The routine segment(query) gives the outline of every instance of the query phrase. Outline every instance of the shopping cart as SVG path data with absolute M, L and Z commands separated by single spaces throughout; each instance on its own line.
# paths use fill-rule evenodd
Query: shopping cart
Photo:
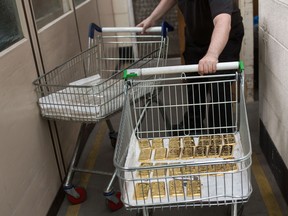
M 114 163 L 119 181 L 122 195 L 121 199 L 127 209 L 142 211 L 146 215 L 158 208 L 186 207 L 191 206 L 195 207 L 229 205 L 231 209 L 231 215 L 240 215 L 243 204 L 247 202 L 252 192 L 251 179 L 251 144 L 245 104 L 244 85 L 244 67 L 242 62 L 218 63 L 219 75 L 198 76 L 190 73 L 198 71 L 198 65 L 189 65 L 153 68 L 133 69 L 125 71 L 126 84 L 133 87 L 126 92 L 125 105 L 122 113 L 120 129 L 114 157 Z M 162 89 L 156 94 L 146 95 L 144 100 L 134 100 L 130 104 L 130 97 L 134 98 L 134 93 L 139 91 L 145 88 Z M 166 74 L 164 78 L 158 79 L 159 83 L 144 79 L 145 75 L 158 74 Z M 208 94 L 203 100 L 196 100 L 200 97 L 196 88 Z M 196 112 L 203 117 L 199 124 L 195 124 Z M 179 126 L 187 118 L 192 119 L 187 127 Z M 162 103 L 151 103 L 151 98 L 162 101 Z M 130 76 L 143 77 L 137 81 Z M 233 70 L 228 73 L 221 70 Z
M 41 76 L 33 82 L 36 87 L 36 91 L 38 95 L 38 102 L 42 116 L 47 119 L 54 120 L 63 120 L 82 123 L 74 152 L 64 185 L 64 189 L 68 196 L 68 200 L 74 204 L 82 202 L 86 199 L 86 193 L 84 189 L 79 187 L 75 188 L 71 183 L 74 172 L 90 172 L 98 174 L 106 174 L 93 170 L 92 171 L 76 168 L 85 143 L 84 137 L 91 132 L 96 122 L 102 120 L 106 120 L 110 133 L 111 144 L 115 146 L 117 134 L 114 130 L 109 118 L 122 109 L 124 100 L 124 93 L 123 69 L 130 68 L 158 67 L 166 64 L 168 45 L 168 39 L 167 32 L 174 28 L 164 21 L 161 27 L 153 27 L 147 30 L 147 34 L 137 34 L 143 30 L 138 27 L 106 27 L 102 28 L 93 23 L 89 27 L 89 46 L 90 48 L 49 72 Z M 137 98 L 141 98 L 151 91 L 147 92 L 142 91 L 137 93 Z

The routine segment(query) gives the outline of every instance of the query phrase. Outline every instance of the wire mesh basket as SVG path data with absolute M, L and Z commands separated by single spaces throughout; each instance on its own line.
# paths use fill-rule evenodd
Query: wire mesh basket
M 221 67 L 233 69 L 233 73 L 216 75 L 204 76 L 186 75 L 198 67 L 194 65 L 138 69 L 128 70 L 128 74 L 141 75 L 149 74 L 186 72 L 179 76 L 168 76 L 161 78 L 159 83 L 154 83 L 149 80 L 137 80 L 131 79 L 132 87 L 126 94 L 124 110 L 122 116 L 117 146 L 114 156 L 114 164 L 116 168 L 122 194 L 122 200 L 128 209 L 145 209 L 154 208 L 222 205 L 242 203 L 247 202 L 252 192 L 251 179 L 251 157 L 252 151 L 245 103 L 243 74 L 238 72 L 239 62 L 217 64 Z M 144 100 L 136 100 L 131 104 L 129 100 L 139 88 L 148 88 L 161 89 L 157 94 L 145 96 Z M 201 99 L 195 88 L 211 94 Z M 202 116 L 200 123 L 196 123 L 197 116 Z M 188 118 L 193 120 L 183 123 Z M 182 127 L 178 126 L 182 121 Z
M 91 25 L 89 44 L 90 48 L 69 60 L 63 64 L 39 77 L 34 83 L 38 97 L 38 103 L 43 117 L 50 119 L 64 120 L 86 122 L 94 122 L 107 117 L 121 109 L 123 105 L 124 96 L 123 93 L 124 82 L 122 78 L 124 69 L 129 68 L 158 67 L 166 64 L 168 45 L 169 40 L 166 33 L 170 27 L 166 22 L 160 27 L 154 27 L 149 30 L 147 34 L 136 34 L 143 29 L 138 27 L 126 28 L 101 28 L 94 24 Z M 139 92 L 138 98 L 144 95 L 148 92 Z M 95 30 L 99 33 L 94 35 Z

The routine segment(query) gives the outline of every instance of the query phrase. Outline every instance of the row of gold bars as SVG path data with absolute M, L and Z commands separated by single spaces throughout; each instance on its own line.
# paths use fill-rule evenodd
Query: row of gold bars
M 177 179 L 169 181 L 168 185 L 169 189 L 169 196 L 171 197 L 180 196 L 184 196 L 185 190 L 186 192 L 186 196 L 188 197 L 201 196 L 201 181 L 199 180 L 191 180 L 185 181 L 185 185 L 183 180 L 178 180 Z M 151 198 L 155 199 L 160 198 L 165 198 L 166 196 L 166 191 L 165 182 L 161 181 L 156 181 L 158 182 L 144 183 L 136 183 L 134 197 L 135 200 L 144 200 L 148 199 L 149 195 L 149 191 L 151 191 Z
M 226 172 L 238 171 L 237 164 L 235 163 L 228 163 L 226 164 L 222 164 L 193 166 L 189 166 L 177 167 L 166 169 L 167 168 L 159 169 L 151 169 L 138 171 L 138 177 L 143 178 L 150 178 L 151 173 L 153 173 L 152 177 L 159 178 L 159 177 L 176 176 L 183 175 L 196 174 L 217 173 L 215 174 L 220 175 Z M 153 163 L 141 163 L 140 167 L 153 167 Z M 155 163 L 155 166 L 167 165 L 167 163 Z M 172 164 L 169 164 L 172 166 L 178 164 L 176 163 Z M 169 175 L 168 173 L 169 170 Z
M 202 136 L 200 137 L 197 146 L 194 138 L 189 136 L 180 138 L 181 137 L 171 137 L 169 140 L 169 148 L 164 148 L 163 138 L 145 139 L 141 139 L 138 141 L 140 149 L 141 150 L 139 155 L 138 162 L 148 162 L 152 160 L 151 158 L 153 150 L 155 150 L 154 159 L 155 161 L 164 160 L 176 160 L 180 159 L 187 160 L 194 158 L 216 157 L 227 158 L 231 159 L 236 142 L 235 139 L 234 134 L 224 134 L 226 135 Z

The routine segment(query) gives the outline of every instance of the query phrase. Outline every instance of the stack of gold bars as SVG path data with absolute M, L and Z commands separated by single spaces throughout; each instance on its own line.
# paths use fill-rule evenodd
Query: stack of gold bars
M 143 183 L 136 183 L 134 198 L 138 200 L 146 200 L 151 192 L 151 198 L 164 198 L 166 195 L 166 187 L 169 187 L 169 196 L 184 196 L 184 191 L 186 191 L 186 196 L 194 197 L 195 196 L 201 196 L 201 181 L 190 178 L 190 180 L 179 180 L 171 178 L 169 181 L 166 177 L 170 176 L 171 177 L 195 174 L 203 175 L 207 174 L 212 175 L 223 175 L 224 172 L 230 172 L 237 171 L 237 163 L 229 163 L 193 166 L 184 164 L 192 159 L 218 158 L 227 159 L 233 159 L 233 153 L 236 143 L 234 134 L 220 134 L 222 135 L 204 136 L 200 136 L 197 140 L 190 136 L 180 137 L 173 137 L 165 139 L 161 138 L 147 139 L 140 139 L 138 140 L 140 151 L 138 161 L 141 162 L 140 167 L 151 167 L 146 169 L 138 171 L 138 177 L 142 179 L 150 179 L 152 177 L 157 180 L 157 182 Z M 172 168 L 158 168 L 163 165 L 168 165 Z M 166 183 L 158 179 L 166 179 Z M 176 164 L 176 160 L 180 160 Z M 167 143 L 164 145 L 164 140 Z M 185 162 L 181 164 L 180 161 Z
M 175 179 L 168 182 L 169 191 L 170 192 L 166 193 L 165 181 L 159 181 L 148 183 L 136 183 L 135 188 L 134 199 L 137 200 L 146 200 L 149 198 L 149 194 L 151 194 L 151 198 L 154 199 L 160 198 L 159 199 L 165 198 L 168 193 L 170 197 L 175 197 L 187 195 L 185 196 L 189 198 L 200 197 L 201 195 L 201 184 L 200 180 L 189 180 L 185 181 Z
M 234 134 L 227 134 L 223 135 L 205 136 L 200 136 L 197 145 L 193 137 L 171 137 L 169 140 L 168 148 L 164 148 L 164 142 L 162 138 L 146 139 L 139 139 L 139 145 L 140 149 L 139 162 L 145 162 L 167 160 L 189 160 L 195 158 L 213 158 L 218 157 L 226 159 L 233 159 L 233 151 L 236 143 Z M 154 152 L 154 158 L 151 159 L 153 150 Z

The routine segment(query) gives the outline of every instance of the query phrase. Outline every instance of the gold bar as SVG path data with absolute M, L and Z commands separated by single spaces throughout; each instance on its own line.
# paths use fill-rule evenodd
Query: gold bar
M 152 141 L 156 143 L 158 142 L 159 144 L 159 142 L 162 143 L 163 142 L 163 138 L 153 138 Z
M 195 143 L 193 137 L 183 137 L 183 141 L 184 147 L 191 147 L 195 146 Z
M 181 180 L 173 180 L 169 182 L 169 195 L 172 196 L 184 196 L 184 194 L 183 181 Z
M 167 151 L 167 149 L 165 148 L 156 148 L 155 151 L 154 160 L 162 160 L 166 159 Z
M 235 138 L 234 134 L 224 134 L 223 137 L 225 139 L 234 139 L 232 138 L 236 139 Z
M 215 165 L 208 165 L 208 172 L 216 172 L 216 170 Z
M 193 148 L 195 145 L 195 143 L 191 142 L 184 142 L 184 148 Z
M 210 140 L 206 139 L 208 140 L 200 140 L 198 146 L 205 146 L 210 145 L 210 141 L 212 140 L 208 139 Z
M 193 158 L 194 154 L 194 148 L 189 148 L 185 147 L 184 149 L 183 147 L 182 156 L 181 158 L 184 159 L 189 159 Z
M 225 158 L 233 156 L 234 145 L 233 144 L 229 145 L 225 145 L 227 144 L 223 145 L 221 150 L 220 157 Z
M 149 188 L 149 183 L 136 183 L 136 186 L 134 195 L 134 199 L 137 200 L 144 200 L 148 198 L 149 191 L 150 187 Z
M 139 170 L 138 172 L 138 176 L 141 178 L 149 178 L 150 176 L 151 170 Z M 140 167 L 146 167 L 153 166 L 153 163 L 142 163 L 141 162 Z
M 169 176 L 173 176 L 182 175 L 182 169 L 179 167 L 175 168 L 170 168 L 169 171 Z
M 219 145 L 213 145 L 208 147 L 208 151 L 207 156 L 210 157 L 219 157 L 221 148 Z
M 191 180 L 187 181 L 187 196 L 192 197 L 197 196 L 201 196 L 201 181 L 199 180 Z
M 199 137 L 199 141 L 204 140 L 210 140 L 211 138 L 211 136 L 207 135 L 205 136 L 201 136 Z
M 173 176 L 182 175 L 182 168 L 184 167 L 177 167 L 173 168 L 170 168 L 169 171 L 169 176 Z M 173 163 L 176 164 L 180 164 L 178 163 Z
M 218 176 L 223 174 L 221 173 L 217 173 L 221 171 L 222 166 L 219 166 L 218 164 L 216 165 L 208 165 L 208 172 L 211 173 L 216 173 L 214 174 L 209 174 L 212 175 L 218 175 Z
M 173 141 L 169 140 L 169 148 L 180 148 L 180 142 L 178 141 Z
M 214 165 L 215 169 L 216 172 L 224 172 L 223 164 L 218 164 Z
M 225 134 L 224 136 L 223 134 L 224 140 L 224 144 L 236 144 L 235 135 L 233 134 Z
M 232 171 L 237 171 L 238 169 L 238 167 L 236 163 L 231 163 L 233 164 L 225 164 L 224 163 L 223 168 L 225 172 Z
M 223 145 L 223 140 L 221 139 L 215 139 L 211 140 L 211 145 Z
M 165 168 L 163 169 L 154 169 L 153 172 L 153 177 L 163 177 L 167 176 L 167 169 Z M 156 163 L 155 166 L 167 165 L 167 163 Z
M 151 157 L 152 149 L 142 149 L 140 152 L 138 160 L 140 162 L 145 162 L 150 161 Z
M 147 148 L 151 148 L 150 144 L 148 139 L 140 139 L 138 140 L 139 146 L 139 148 L 142 149 Z
M 194 157 L 197 158 L 202 158 L 207 156 L 207 147 L 205 146 L 196 146 L 194 152 Z
M 194 166 L 187 166 L 182 168 L 182 173 L 185 174 L 194 174 L 198 173 L 198 167 Z
M 166 195 L 165 187 L 165 183 L 163 182 L 152 182 L 151 187 L 151 196 L 154 198 L 164 198 Z
M 186 142 L 194 142 L 194 138 L 190 136 L 185 136 L 184 138 L 183 136 L 183 141 Z
M 206 165 L 202 165 L 198 167 L 198 172 L 201 173 L 207 173 L 208 171 L 208 166 Z
M 224 144 L 233 145 L 231 144 L 235 145 L 236 143 L 236 141 L 234 137 L 232 138 L 230 138 L 224 139 Z
M 169 140 L 169 142 L 180 142 L 180 138 L 178 137 L 171 137 Z
M 170 150 L 169 148 L 168 155 L 167 159 L 172 160 L 176 160 L 180 158 L 181 150 L 181 148 L 171 148 Z
M 225 160 L 232 160 L 236 158 L 232 156 L 223 158 Z
M 153 149 L 160 148 L 164 148 L 163 139 L 161 138 L 156 138 L 152 139 L 152 147 Z
M 223 135 L 222 134 L 218 134 L 216 135 L 215 135 L 211 138 L 214 139 L 221 139 L 222 140 L 223 139 Z

